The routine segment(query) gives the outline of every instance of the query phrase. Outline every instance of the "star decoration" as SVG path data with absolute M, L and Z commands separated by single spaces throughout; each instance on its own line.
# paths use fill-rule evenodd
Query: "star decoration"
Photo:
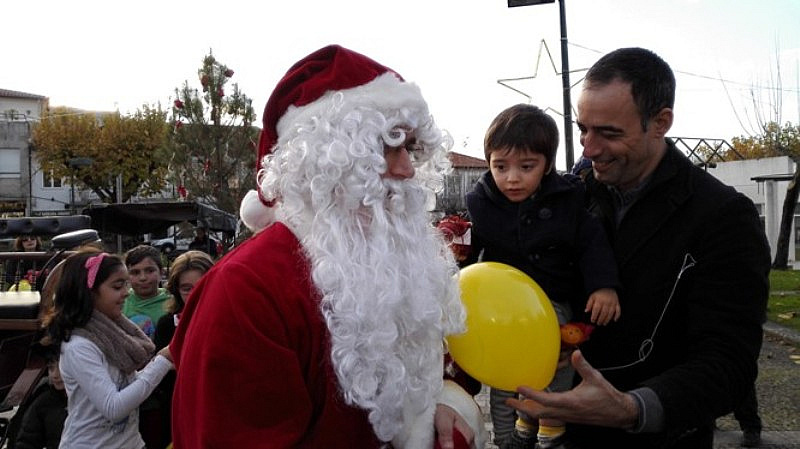
M 551 111 L 561 116 L 564 116 L 563 105 L 562 73 L 557 67 L 546 41 L 543 38 L 540 42 L 535 66 L 533 75 L 521 77 L 498 79 L 497 82 L 503 86 L 516 92 L 526 97 L 529 103 L 536 102 L 537 106 L 546 111 Z M 541 64 L 544 53 L 553 70 L 552 75 L 548 72 L 540 76 L 538 72 Z M 559 92 L 558 99 L 539 93 L 541 92 Z M 586 68 L 571 70 L 568 73 L 586 72 Z M 571 85 L 570 90 L 582 81 L 582 76 L 578 81 Z M 521 84 L 528 84 L 527 88 L 518 87 Z M 573 106 L 573 118 L 575 115 L 575 111 Z M 560 106 L 553 106 L 556 104 Z

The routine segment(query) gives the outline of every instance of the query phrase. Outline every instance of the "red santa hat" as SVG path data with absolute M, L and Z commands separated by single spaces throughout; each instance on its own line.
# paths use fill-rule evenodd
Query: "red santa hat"
M 261 170 L 264 157 L 273 151 L 279 141 L 295 131 L 297 125 L 317 116 L 329 115 L 331 108 L 330 99 L 334 94 L 341 95 L 342 104 L 367 106 L 386 111 L 406 107 L 421 108 L 427 112 L 427 106 L 417 86 L 405 82 L 397 72 L 361 54 L 337 45 L 330 45 L 314 52 L 294 64 L 278 83 L 267 102 L 263 116 L 263 127 L 258 144 L 257 170 Z M 269 225 L 274 219 L 273 209 L 277 198 L 266 198 L 259 189 L 246 194 L 240 208 L 240 215 L 243 221 L 250 229 L 259 230 Z

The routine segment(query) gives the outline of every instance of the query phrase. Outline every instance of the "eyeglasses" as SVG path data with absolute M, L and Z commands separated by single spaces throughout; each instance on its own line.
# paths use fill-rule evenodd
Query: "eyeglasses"
M 22 238 L 21 236 L 21 241 L 36 241 L 36 237 L 30 236 L 23 236 Z
M 412 130 L 404 128 L 396 128 L 389 131 L 389 136 L 393 139 L 397 139 L 405 135 L 407 140 L 396 146 L 385 144 L 384 153 L 403 150 L 403 149 L 407 151 L 412 161 L 416 161 L 421 156 L 425 149 L 424 145 L 418 142 L 415 137 Z

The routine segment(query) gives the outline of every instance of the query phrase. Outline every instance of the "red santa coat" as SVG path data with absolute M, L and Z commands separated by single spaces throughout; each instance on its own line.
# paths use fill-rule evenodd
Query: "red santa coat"
M 319 310 L 319 295 L 309 280 L 309 264 L 296 237 L 282 223 L 276 223 L 242 245 L 217 264 L 196 286 L 181 315 L 180 322 L 170 346 L 177 372 L 172 411 L 174 448 L 179 449 L 215 448 L 377 448 L 382 444 L 375 436 L 364 410 L 346 405 L 341 397 L 330 359 L 329 333 Z

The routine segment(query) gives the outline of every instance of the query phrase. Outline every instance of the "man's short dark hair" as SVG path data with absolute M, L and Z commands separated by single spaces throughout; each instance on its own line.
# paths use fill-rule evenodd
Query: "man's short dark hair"
M 486 134 L 484 141 L 484 150 L 486 161 L 490 162 L 491 153 L 500 150 L 526 150 L 544 155 L 549 169 L 554 160 L 559 140 L 559 133 L 555 120 L 538 107 L 527 104 L 517 104 L 502 111 L 492 122 Z
M 157 248 L 147 245 L 139 245 L 127 251 L 125 255 L 125 265 L 129 267 L 137 264 L 148 258 L 152 259 L 157 265 L 159 269 L 163 268 L 161 253 Z
M 605 85 L 618 80 L 631 85 L 631 94 L 639 112 L 643 129 L 646 130 L 648 121 L 653 118 L 664 108 L 672 109 L 674 105 L 676 84 L 674 75 L 668 64 L 652 51 L 641 48 L 621 48 L 604 55 L 587 71 L 584 82 L 589 85 Z

